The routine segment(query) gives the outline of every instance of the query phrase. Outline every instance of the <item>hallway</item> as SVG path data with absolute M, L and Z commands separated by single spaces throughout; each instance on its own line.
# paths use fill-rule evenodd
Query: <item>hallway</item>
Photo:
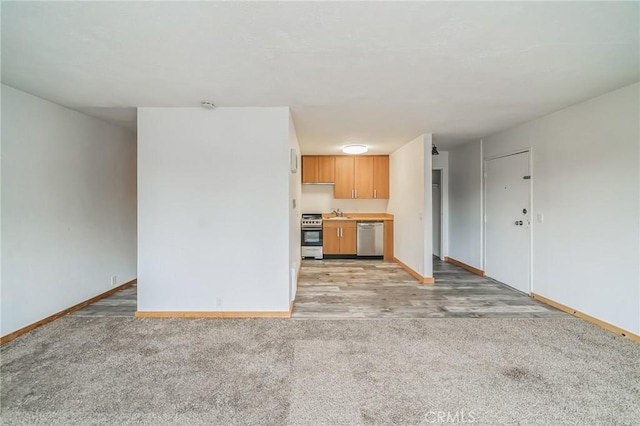
M 475 275 L 457 266 L 434 259 L 435 285 L 420 284 L 396 263 L 371 260 L 303 260 L 292 318 L 304 319 L 412 318 L 574 318 L 492 279 Z M 138 286 L 134 285 L 68 315 L 82 317 L 133 317 L 136 310 Z

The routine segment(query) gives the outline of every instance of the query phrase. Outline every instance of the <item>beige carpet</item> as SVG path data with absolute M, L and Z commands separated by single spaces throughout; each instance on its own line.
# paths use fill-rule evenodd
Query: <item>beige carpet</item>
M 577 319 L 438 319 L 416 320 L 239 320 L 91 318 L 65 317 L 1 347 L 1 385 L 2 425 L 42 425 L 171 425 L 398 425 L 457 424 L 588 425 L 640 424 L 640 345 Z

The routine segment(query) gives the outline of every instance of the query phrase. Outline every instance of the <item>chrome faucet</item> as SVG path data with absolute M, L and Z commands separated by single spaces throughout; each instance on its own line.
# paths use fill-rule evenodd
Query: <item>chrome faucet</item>
M 333 216 L 339 217 L 337 216 L 341 216 L 344 214 L 338 209 L 332 209 L 331 213 L 335 215 Z

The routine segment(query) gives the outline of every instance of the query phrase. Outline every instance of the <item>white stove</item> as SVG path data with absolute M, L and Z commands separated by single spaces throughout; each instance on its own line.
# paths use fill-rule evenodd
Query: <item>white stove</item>
M 322 227 L 322 215 L 320 214 L 304 214 L 302 215 L 301 224 L 302 228 L 315 228 Z
M 322 218 L 322 214 L 302 214 L 301 223 L 301 253 L 303 258 L 308 258 L 323 259 L 323 239 Z

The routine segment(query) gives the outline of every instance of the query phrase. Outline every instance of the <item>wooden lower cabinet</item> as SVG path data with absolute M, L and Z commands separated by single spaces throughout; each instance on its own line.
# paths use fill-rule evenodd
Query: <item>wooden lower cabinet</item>
M 325 224 L 323 224 L 323 254 L 340 254 L 340 228 L 338 227 L 328 226 Z M 334 222 L 330 225 L 335 225 L 336 223 Z
M 348 224 L 353 226 L 346 226 L 341 228 L 341 240 L 340 244 L 341 254 L 357 254 L 357 230 L 355 221 Z
M 323 253 L 328 255 L 343 254 L 355 255 L 357 251 L 357 234 L 356 221 L 326 220 L 323 223 Z

